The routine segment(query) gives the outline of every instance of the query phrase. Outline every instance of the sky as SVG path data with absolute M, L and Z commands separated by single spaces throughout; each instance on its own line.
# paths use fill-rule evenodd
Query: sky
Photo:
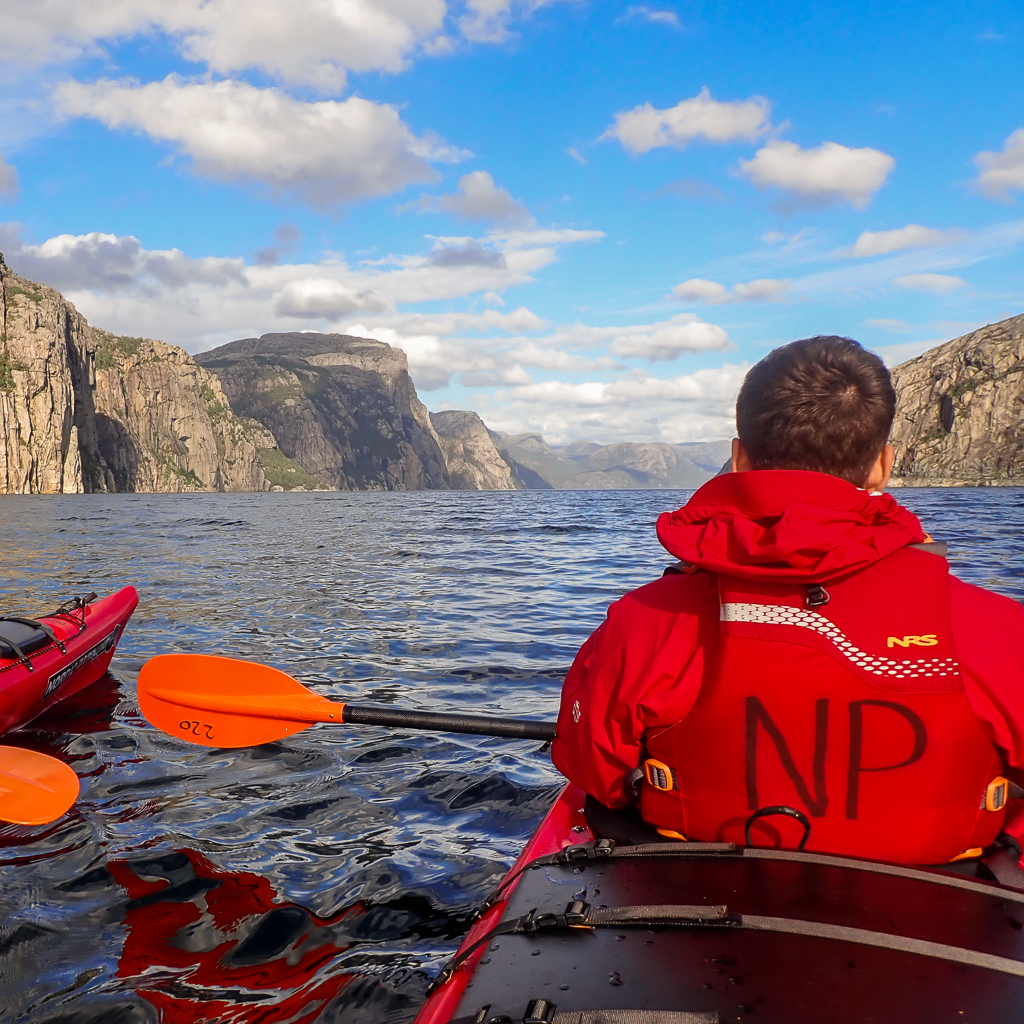
M 542 433 L 549 442 L 696 441 L 732 437 L 734 397 L 746 369 L 774 346 L 818 333 L 853 336 L 894 365 L 975 327 L 1024 312 L 1024 10 L 1020 2 L 671 2 L 640 4 L 591 0 L 8 0 L 0 0 L 0 249 L 15 272 L 60 289 L 93 324 L 117 333 L 160 338 L 195 353 L 235 339 L 280 331 L 325 331 L 375 338 L 405 349 L 420 397 L 430 409 L 474 408 L 494 430 Z

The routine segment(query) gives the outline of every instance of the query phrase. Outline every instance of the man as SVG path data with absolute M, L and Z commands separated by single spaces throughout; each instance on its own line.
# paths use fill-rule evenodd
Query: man
M 658 540 L 681 562 L 660 579 L 622 597 L 580 651 L 565 681 L 552 760 L 562 773 L 607 807 L 626 807 L 639 795 L 641 815 L 666 836 L 794 847 L 804 837 L 807 849 L 919 864 L 939 863 L 977 854 L 1000 832 L 1006 812 L 1006 769 L 1024 765 L 1024 615 L 1020 604 L 949 576 L 942 546 L 929 543 L 916 517 L 884 492 L 895 456 L 887 442 L 896 406 L 890 376 L 880 360 L 849 338 L 815 337 L 776 349 L 750 370 L 738 395 L 732 470 L 701 487 L 683 508 L 659 517 Z

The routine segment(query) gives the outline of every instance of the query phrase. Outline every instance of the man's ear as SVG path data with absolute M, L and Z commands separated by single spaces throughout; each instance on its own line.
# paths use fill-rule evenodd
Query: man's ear
M 752 463 L 746 450 L 738 438 L 732 439 L 732 447 L 731 472 L 747 472 L 753 469 Z
M 872 467 L 862 488 L 870 492 L 884 491 L 888 483 L 893 468 L 895 455 L 894 446 L 890 444 L 883 447 L 876 461 Z

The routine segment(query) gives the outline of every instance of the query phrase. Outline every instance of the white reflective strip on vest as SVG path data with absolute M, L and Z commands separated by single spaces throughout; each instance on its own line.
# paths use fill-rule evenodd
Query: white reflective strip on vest
M 899 678 L 922 677 L 944 677 L 958 675 L 961 669 L 955 658 L 922 658 L 903 661 L 871 655 L 855 646 L 835 624 L 822 614 L 793 606 L 744 603 L 723 603 L 720 607 L 720 621 L 728 622 L 794 626 L 812 630 L 830 641 L 842 655 L 859 667 L 875 675 Z

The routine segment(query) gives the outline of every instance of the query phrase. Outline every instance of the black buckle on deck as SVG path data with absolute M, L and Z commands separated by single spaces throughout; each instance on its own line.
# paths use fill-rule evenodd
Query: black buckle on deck
M 609 858 L 616 845 L 614 840 L 604 838 L 592 843 L 571 845 L 552 855 L 552 863 L 564 864 L 600 860 Z
M 590 904 L 581 900 L 574 900 L 567 905 L 565 910 L 562 914 L 548 913 L 537 914 L 536 908 L 532 909 L 516 923 L 516 930 L 526 934 L 533 934 L 543 929 L 568 927 L 575 928 L 587 927 L 587 920 L 590 909 Z

